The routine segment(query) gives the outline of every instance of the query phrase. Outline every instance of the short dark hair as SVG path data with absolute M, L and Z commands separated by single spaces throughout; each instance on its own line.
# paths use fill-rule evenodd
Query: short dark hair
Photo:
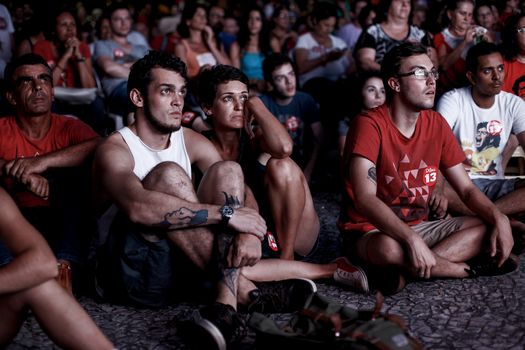
M 466 58 L 466 70 L 474 73 L 478 69 L 479 57 L 487 55 L 494 53 L 501 53 L 500 49 L 496 44 L 483 41 L 473 46 L 468 50 Z
M 272 74 L 276 69 L 285 64 L 289 64 L 295 69 L 294 65 L 291 59 L 286 55 L 275 53 L 268 55 L 264 60 L 262 67 L 263 71 L 263 75 L 266 82 L 273 83 Z
M 127 2 L 123 1 L 116 1 L 111 3 L 111 5 L 107 7 L 105 11 L 104 16 L 111 20 L 112 14 L 118 10 L 127 10 L 131 15 L 131 11 L 129 6 Z
M 392 91 L 388 87 L 388 80 L 392 77 L 397 77 L 401 64 L 403 60 L 409 57 L 423 54 L 427 54 L 427 49 L 422 44 L 406 42 L 395 47 L 386 53 L 382 62 L 380 71 L 384 83 L 387 100 L 389 100 L 392 96 Z
M 317 23 L 322 20 L 324 20 L 331 17 L 335 17 L 337 20 L 337 8 L 334 4 L 323 1 L 322 1 L 315 3 L 315 4 L 311 13 L 310 16 L 313 20 Z
M 13 59 L 9 62 L 5 68 L 4 73 L 5 86 L 8 91 L 12 91 L 15 86 L 14 77 L 14 73 L 16 70 L 18 68 L 25 65 L 43 65 L 47 69 L 49 74 L 52 75 L 52 71 L 46 61 L 42 56 L 33 53 L 29 53 Z
M 232 66 L 219 64 L 204 70 L 199 74 L 197 83 L 198 99 L 201 105 L 207 107 L 211 106 L 216 96 L 218 86 L 221 84 L 227 83 L 231 81 L 239 81 L 248 86 L 249 81 L 246 75 L 240 70 Z
M 132 65 L 128 79 L 127 85 L 128 95 L 133 89 L 137 89 L 143 96 L 147 96 L 147 89 L 152 79 L 151 72 L 153 68 L 162 68 L 179 73 L 187 81 L 187 69 L 185 63 L 180 58 L 158 51 L 151 50 L 142 58 L 137 61 Z

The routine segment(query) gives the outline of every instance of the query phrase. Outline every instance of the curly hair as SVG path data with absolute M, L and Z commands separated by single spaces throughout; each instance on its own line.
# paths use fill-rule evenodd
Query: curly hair
M 198 99 L 201 105 L 207 107 L 211 106 L 216 96 L 218 86 L 232 81 L 239 81 L 248 86 L 249 81 L 246 75 L 240 70 L 232 66 L 226 65 L 216 65 L 212 67 L 204 70 L 199 74 L 197 83 Z

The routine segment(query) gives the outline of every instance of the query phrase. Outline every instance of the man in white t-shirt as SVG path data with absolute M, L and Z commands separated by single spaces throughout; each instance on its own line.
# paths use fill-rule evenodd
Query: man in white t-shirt
M 505 179 L 502 161 L 503 151 L 511 134 L 515 134 L 521 146 L 525 148 L 525 103 L 517 96 L 501 91 L 505 72 L 502 56 L 495 44 L 483 42 L 470 49 L 467 55 L 467 77 L 472 86 L 452 90 L 443 95 L 438 104 L 437 109 L 445 118 L 451 127 L 466 156 L 464 165 L 474 183 L 491 199 L 504 214 L 508 215 L 521 213 L 525 212 L 525 202 L 521 199 L 525 193 L 525 181 L 518 179 Z M 453 191 L 446 187 L 446 196 L 449 202 L 450 211 L 466 214 L 470 212 L 459 200 Z

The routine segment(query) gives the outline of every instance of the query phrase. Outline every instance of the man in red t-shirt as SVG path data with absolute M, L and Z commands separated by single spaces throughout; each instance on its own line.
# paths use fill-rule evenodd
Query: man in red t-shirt
M 359 260 L 372 278 L 380 274 L 382 284 L 375 287 L 387 293 L 396 292 L 404 286 L 404 275 L 419 278 L 443 277 L 454 278 L 502 273 L 517 268 L 514 260 L 508 259 L 513 243 L 509 220 L 471 182 L 462 165 L 464 156 L 445 120 L 437 113 L 430 110 L 434 103 L 438 74 L 423 46 L 407 43 L 394 48 L 386 55 L 381 68 L 388 99 L 386 104 L 359 116 L 349 131 L 343 157 L 343 174 L 345 188 L 341 213 L 338 223 L 349 252 Z M 429 202 L 433 189 L 440 175 L 440 170 L 467 204 L 483 221 L 475 217 L 460 217 L 428 222 Z M 490 253 L 492 264 L 480 258 L 473 260 L 482 250 L 482 243 L 490 238 Z
M 7 87 L 6 98 L 16 111 L 16 116 L 0 118 L 0 178 L 4 186 L 12 195 L 25 216 L 46 238 L 55 252 L 64 271 L 69 271 L 71 262 L 81 263 L 81 251 L 87 249 L 82 242 L 83 236 L 77 230 L 86 223 L 81 221 L 82 206 L 86 206 L 88 199 L 78 194 L 89 186 L 81 181 L 90 173 L 77 170 L 93 152 L 100 139 L 92 129 L 80 121 L 69 117 L 51 114 L 51 106 L 53 95 L 53 87 L 50 67 L 42 57 L 34 54 L 27 54 L 11 62 L 5 69 L 5 80 Z M 0 246 L 0 266 L 12 259 L 4 247 Z

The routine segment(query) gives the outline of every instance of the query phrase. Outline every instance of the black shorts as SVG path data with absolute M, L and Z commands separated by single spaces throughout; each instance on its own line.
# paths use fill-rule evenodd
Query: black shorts
M 169 304 L 173 291 L 175 278 L 174 271 L 174 252 L 166 237 L 162 238 L 157 242 L 151 242 L 143 238 L 138 227 L 127 220 L 122 214 L 118 213 L 111 226 L 109 234 L 105 243 L 98 251 L 96 272 L 97 286 L 97 293 L 110 301 L 138 306 L 159 307 Z

